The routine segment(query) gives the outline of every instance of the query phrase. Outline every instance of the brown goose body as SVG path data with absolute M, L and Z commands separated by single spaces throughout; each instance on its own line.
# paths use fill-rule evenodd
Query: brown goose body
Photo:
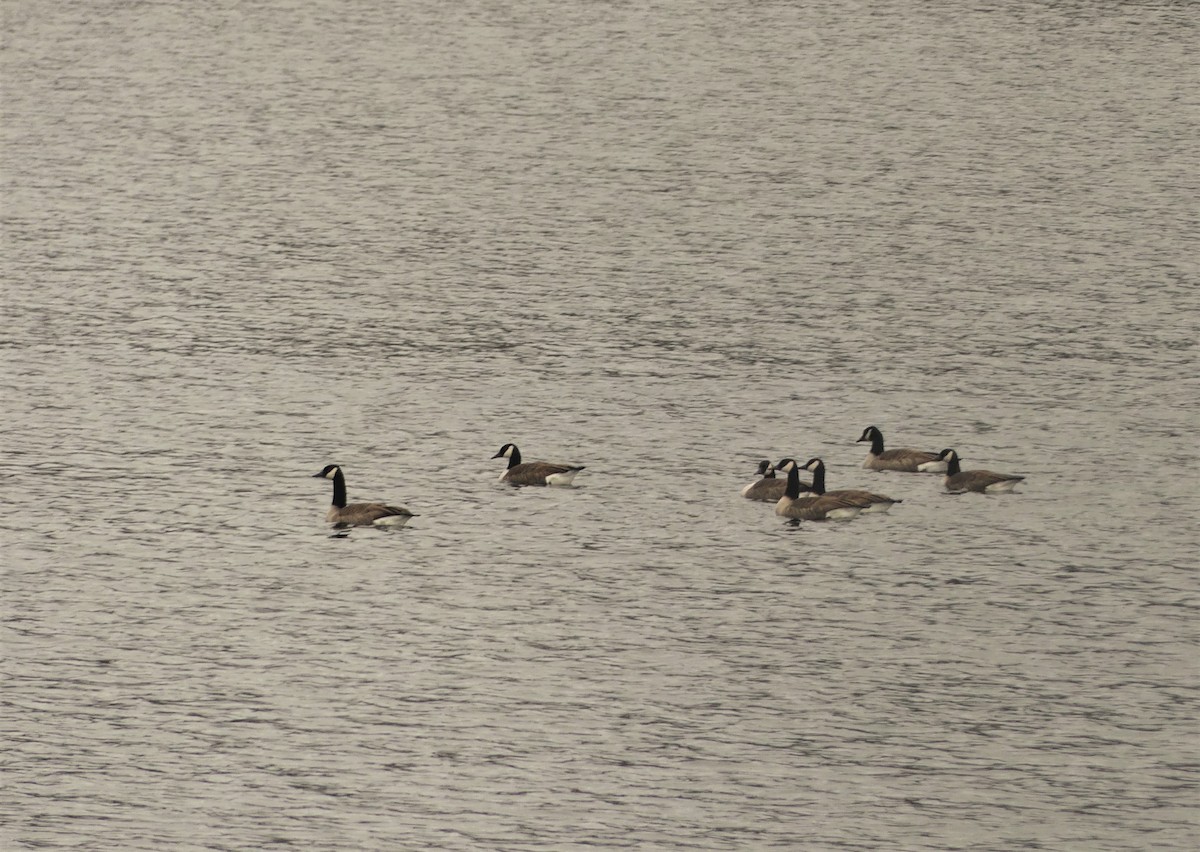
M 740 492 L 742 496 L 748 499 L 767 502 L 776 502 L 784 495 L 786 488 L 786 478 L 776 478 L 775 470 L 768 460 L 762 460 L 759 464 L 758 472 L 761 478 L 744 486 Z
M 1025 476 L 1002 474 L 982 469 L 962 471 L 960 458 L 953 449 L 945 449 L 940 455 L 947 463 L 948 467 L 944 482 L 946 490 L 952 492 L 1004 493 L 1011 492 L 1019 482 L 1024 480 Z
M 346 488 L 344 474 L 338 465 L 328 465 L 321 472 L 314 474 L 314 478 L 325 478 L 333 481 L 333 497 L 332 504 L 326 514 L 326 520 L 337 527 L 360 526 L 380 526 L 396 528 L 405 525 L 415 514 L 405 507 L 389 505 L 381 503 L 359 503 L 347 504 L 346 499 Z
M 848 501 L 857 506 L 865 513 L 880 513 L 888 511 L 895 504 L 903 501 L 902 500 L 859 489 L 848 489 L 832 491 L 825 491 L 825 464 L 820 458 L 812 458 L 804 465 L 804 469 L 810 471 L 813 475 L 812 489 L 815 493 L 830 497 L 835 496 Z
M 532 462 L 522 462 L 520 452 L 514 443 L 504 445 L 492 458 L 509 458 L 508 468 L 499 476 L 500 481 L 514 485 L 531 485 L 535 486 L 558 485 L 570 485 L 577 474 L 584 469 L 585 465 L 570 465 L 538 461 Z
M 378 525 L 385 526 L 401 526 L 416 515 L 404 507 L 393 506 L 380 503 L 355 503 L 341 507 L 331 506 L 326 515 L 326 521 L 339 526 Z
M 863 464 L 863 468 L 882 471 L 921 472 L 945 472 L 946 464 L 936 452 L 916 450 L 908 448 L 885 450 L 883 436 L 876 426 L 868 426 L 857 442 L 870 441 L 872 445 L 867 457 Z
M 793 459 L 784 459 L 776 466 L 778 470 L 786 471 L 787 475 L 785 494 L 776 502 L 775 513 L 780 516 L 796 520 L 816 521 L 821 520 L 849 520 L 861 513 L 861 507 L 838 496 L 818 495 L 809 490 L 801 490 L 804 484 L 800 482 L 798 473 L 799 467 Z

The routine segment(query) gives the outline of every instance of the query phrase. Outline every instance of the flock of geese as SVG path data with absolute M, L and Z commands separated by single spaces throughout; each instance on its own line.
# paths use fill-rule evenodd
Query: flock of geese
M 860 489 L 826 490 L 826 466 L 821 458 L 812 458 L 802 466 L 789 457 L 774 465 L 765 459 L 758 464 L 760 479 L 745 486 L 740 493 L 749 499 L 775 503 L 776 515 L 797 520 L 847 520 L 860 514 L 885 512 L 902 500 Z M 982 470 L 962 470 L 959 456 L 954 449 L 945 449 L 938 453 L 907 448 L 886 450 L 882 433 L 876 426 L 868 426 L 857 442 L 869 442 L 872 446 L 862 466 L 869 470 L 943 474 L 946 491 L 957 493 L 972 491 L 990 493 L 1009 492 L 1025 477 Z M 802 482 L 798 476 L 801 469 L 812 474 L 812 482 Z M 786 479 L 776 479 L 776 471 L 786 473 Z
M 885 512 L 901 500 L 859 489 L 827 491 L 825 463 L 819 458 L 812 458 L 802 466 L 789 457 L 776 464 L 764 459 L 758 466 L 759 479 L 745 486 L 740 493 L 748 499 L 775 503 L 775 514 L 794 520 L 848 520 L 860 514 Z M 957 451 L 947 448 L 938 453 L 904 448 L 885 450 L 883 435 L 877 427 L 869 425 L 857 442 L 870 442 L 871 448 L 862 466 L 869 470 L 944 474 L 944 487 L 951 493 L 974 492 L 995 493 L 1010 492 L 1025 477 L 982 470 L 962 470 Z M 348 503 L 345 476 L 340 466 L 330 464 L 313 477 L 332 480 L 333 500 L 325 519 L 338 528 L 358 526 L 401 527 L 416 515 L 405 507 L 376 503 Z M 499 480 L 516 486 L 569 485 L 584 466 L 535 461 L 525 463 L 517 446 L 507 442 L 492 458 L 506 458 L 508 463 Z M 800 481 L 801 469 L 812 474 L 811 482 Z M 776 472 L 783 472 L 787 478 L 776 478 Z

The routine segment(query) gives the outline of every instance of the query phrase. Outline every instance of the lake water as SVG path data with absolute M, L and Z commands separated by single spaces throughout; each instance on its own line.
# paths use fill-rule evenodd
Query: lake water
M 15 850 L 767 849 L 1176 850 L 1199 843 L 1198 631 L 1200 168 L 1196 6 L 1185 2 L 616 2 L 40 2 L 9 0 L 3 13 L 2 360 L 4 742 L 0 845 Z M 760 459 L 824 457 L 832 487 L 866 487 L 904 499 L 888 515 L 793 527 L 738 494 Z M 958 449 L 966 465 L 1026 475 L 1017 495 L 944 495 L 938 477 L 865 472 L 858 435 L 872 423 L 896 446 Z M 328 530 L 329 482 L 310 478 L 328 462 L 344 465 L 351 499 L 388 499 L 420 514 L 402 531 Z M 574 489 L 508 489 L 493 453 L 510 440 L 527 456 L 587 464 Z

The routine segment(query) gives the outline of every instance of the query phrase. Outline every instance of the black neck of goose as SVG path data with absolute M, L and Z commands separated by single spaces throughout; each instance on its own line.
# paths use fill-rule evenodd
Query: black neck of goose
M 785 491 L 785 495 L 790 499 L 794 500 L 799 497 L 800 491 L 799 469 L 794 463 L 787 472 L 787 485 Z
M 882 454 L 884 451 L 884 443 L 882 435 L 878 430 L 873 430 L 871 434 L 871 453 L 877 456 Z
M 510 469 L 520 464 L 521 462 L 521 458 L 520 451 L 514 446 L 509 457 L 508 468 Z
M 951 476 L 959 474 L 961 470 L 960 465 L 960 459 L 955 455 L 947 458 L 947 468 L 946 475 Z
M 811 490 L 816 494 L 820 495 L 825 493 L 825 468 L 823 463 L 818 463 L 812 471 L 813 479 L 811 485 Z
M 767 468 L 763 474 L 763 478 L 770 479 L 776 479 L 776 473 L 774 468 Z
M 339 508 L 344 508 L 347 504 L 346 488 L 344 475 L 338 468 L 333 479 L 333 495 L 332 506 Z

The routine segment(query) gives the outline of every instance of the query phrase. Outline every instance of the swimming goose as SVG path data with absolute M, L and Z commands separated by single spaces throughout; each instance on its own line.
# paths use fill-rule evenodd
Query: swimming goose
M 836 495 L 853 503 L 861 508 L 863 513 L 880 513 L 888 511 L 895 503 L 903 501 L 870 492 L 856 489 L 829 491 L 825 491 L 825 464 L 820 458 L 812 458 L 802 468 L 809 471 L 813 474 L 812 489 L 814 493 L 829 496 Z
M 786 488 L 785 493 L 776 504 L 775 513 L 780 516 L 800 520 L 848 520 L 858 515 L 862 508 L 852 502 L 836 496 L 819 496 L 809 491 L 801 491 L 802 487 L 808 487 L 799 481 L 799 467 L 793 459 L 783 459 L 776 465 L 776 469 L 787 473 Z
M 871 441 L 871 448 L 863 465 L 865 469 L 916 472 L 943 472 L 947 469 L 945 461 L 941 460 L 937 453 L 905 448 L 899 449 L 885 450 L 883 436 L 876 426 L 868 426 L 857 442 Z
M 938 455 L 948 463 L 944 482 L 946 490 L 957 493 L 969 491 L 992 493 L 1010 493 L 1016 485 L 1026 477 L 1022 476 L 1000 474 L 985 470 L 976 470 L 962 471 L 958 454 L 952 449 L 945 449 Z
M 342 470 L 339 466 L 330 464 L 318 473 L 314 474 L 313 478 L 325 478 L 333 481 L 333 495 L 332 504 L 326 515 L 326 520 L 339 528 L 351 526 L 370 525 L 399 528 L 416 515 L 404 507 L 387 505 L 380 503 L 361 503 L 347 504 L 345 478 Z
M 783 496 L 786 489 L 786 479 L 775 478 L 775 469 L 768 460 L 761 460 L 757 471 L 761 478 L 744 486 L 740 494 L 747 499 L 771 502 L 777 502 Z
M 561 464 L 537 461 L 522 463 L 520 451 L 514 443 L 506 443 L 492 458 L 504 457 L 509 459 L 507 469 L 499 476 L 500 481 L 516 485 L 570 485 L 573 479 L 586 466 Z

